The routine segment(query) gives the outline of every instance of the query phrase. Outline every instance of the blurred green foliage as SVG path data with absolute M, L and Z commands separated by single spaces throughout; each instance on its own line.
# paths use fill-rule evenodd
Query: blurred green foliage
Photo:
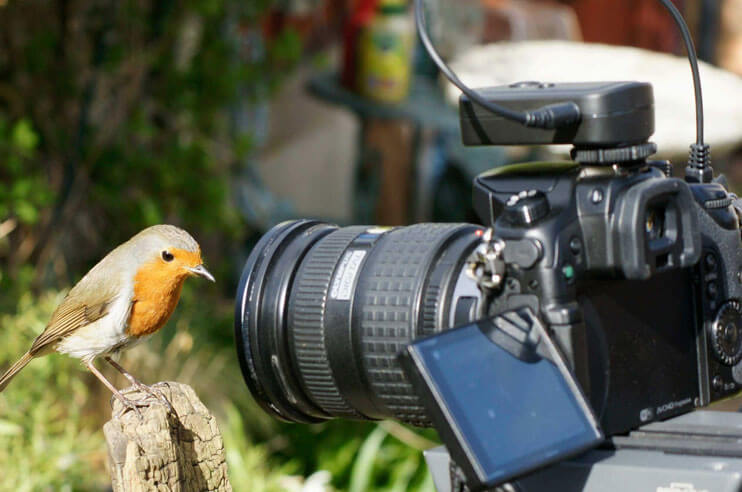
M 90 393 L 76 361 L 65 357 L 46 357 L 33 363 L 32 369 L 21 372 L 13 382 L 11 391 L 3 392 L 0 401 L 0 461 L 3 471 L 0 475 L 0 490 L 26 491 L 49 490 L 101 490 L 107 482 L 107 476 L 90 471 L 102 467 L 106 454 L 102 433 L 84 423 Z M 62 297 L 56 293 L 50 292 L 40 297 L 25 295 L 19 299 L 16 314 L 0 314 L 0 366 L 4 367 L 26 351 L 34 336 L 45 324 L 52 311 Z
M 289 28 L 266 41 L 259 21 L 275 1 L 201 0 L 92 0 L 80 1 L 14 0 L 0 6 L 0 291 L 0 371 L 16 360 L 43 329 L 63 293 L 108 251 L 147 225 L 166 222 L 183 226 L 199 239 L 210 269 L 216 274 L 220 288 L 186 285 L 180 306 L 162 333 L 126 355 L 122 363 L 145 381 L 173 379 L 192 385 L 218 418 L 226 445 L 230 476 L 235 490 L 265 491 L 300 490 L 306 480 L 340 490 L 433 490 L 418 450 L 426 439 L 409 440 L 409 431 L 401 427 L 339 422 L 310 426 L 280 424 L 263 413 L 251 399 L 237 366 L 232 337 L 233 294 L 248 228 L 230 200 L 234 180 L 251 149 L 251 135 L 236 129 L 234 112 L 270 95 L 301 57 L 302 39 Z M 55 354 L 33 361 L 0 396 L 0 490 L 103 490 L 110 482 L 105 468 L 106 454 L 101 428 L 110 413 L 110 393 L 75 360 Z M 99 363 L 105 373 L 123 388 L 127 382 Z
M 5 159 L 0 187 L 0 217 L 15 217 L 21 224 L 32 225 L 38 222 L 41 210 L 51 202 L 52 194 L 48 184 L 40 172 L 29 172 L 28 166 L 33 162 L 38 141 L 38 137 L 28 119 L 23 118 L 10 125 L 6 120 L 0 120 L 0 152 Z
M 282 34 L 257 56 L 249 54 L 254 47 L 241 46 L 262 10 L 242 7 L 242 1 L 121 1 L 49 2 L 39 1 L 11 2 L 0 10 L 0 107 L 0 148 L 3 156 L 0 179 L 0 266 L 6 274 L 0 280 L 4 288 L 25 265 L 33 264 L 33 286 L 37 288 L 69 283 L 105 251 L 149 224 L 174 221 L 201 237 L 210 236 L 207 245 L 216 250 L 242 236 L 242 225 L 230 202 L 230 177 L 249 147 L 249 136 L 236 134 L 228 111 L 238 100 L 257 95 L 256 87 L 271 88 L 297 59 L 302 49 L 293 33 Z

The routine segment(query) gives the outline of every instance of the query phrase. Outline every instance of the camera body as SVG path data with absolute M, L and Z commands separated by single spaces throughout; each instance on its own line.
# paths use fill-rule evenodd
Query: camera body
M 721 184 L 688 183 L 665 175 L 655 166 L 643 165 L 631 170 L 609 168 L 594 170 L 574 164 L 546 168 L 538 164 L 518 167 L 514 172 L 496 172 L 478 177 L 475 182 L 475 208 L 482 221 L 492 227 L 494 236 L 503 241 L 506 272 L 501 291 L 492 299 L 488 315 L 527 306 L 542 317 L 572 367 L 607 435 L 625 432 L 649 421 L 670 417 L 737 392 L 740 384 L 740 301 L 742 290 L 738 275 L 742 262 L 739 223 L 731 198 Z
M 647 140 L 653 132 L 652 86 L 634 82 L 555 84 L 528 82 L 479 91 L 489 100 L 516 109 L 573 101 L 584 115 L 582 121 L 564 130 L 529 129 L 479 111 L 462 95 L 460 109 L 464 142 L 470 145 L 518 143 L 574 143 L 573 156 L 578 162 L 515 165 L 478 176 L 474 184 L 474 207 L 481 220 L 504 245 L 505 280 L 487 308 L 488 315 L 529 306 L 543 318 L 585 391 L 606 435 L 625 432 L 653 420 L 667 418 L 738 392 L 742 381 L 742 236 L 740 232 L 740 201 L 726 189 L 723 178 L 711 183 L 689 182 L 673 177 L 670 163 L 647 161 L 655 149 Z
M 463 140 L 468 145 L 573 143 L 572 162 L 518 164 L 490 171 L 474 179 L 474 207 L 484 227 L 468 224 L 419 224 L 403 228 L 341 227 L 310 220 L 281 223 L 266 234 L 249 255 L 237 293 L 234 333 L 243 375 L 256 400 L 268 412 L 289 422 L 316 422 L 336 417 L 362 419 L 394 418 L 416 425 L 434 425 L 472 483 L 488 487 L 594 446 L 604 437 L 624 433 L 647 423 L 676 416 L 738 392 L 742 384 L 742 202 L 727 190 L 723 176 L 711 181 L 711 169 L 692 159 L 684 180 L 673 177 L 670 162 L 649 160 L 657 148 L 648 140 L 654 130 L 652 86 L 635 82 L 552 84 L 527 82 L 478 91 L 485 99 L 517 111 L 538 108 L 537 119 L 560 121 L 556 128 L 523 126 L 490 114 L 462 95 L 460 109 Z M 517 455 L 501 455 L 510 443 L 492 441 L 503 427 L 519 431 L 509 437 L 532 459 L 526 467 Z M 575 423 L 547 439 L 536 429 L 553 419 L 557 407 Z M 509 354 L 531 354 L 515 361 L 523 371 L 519 379 Z M 429 360 L 409 355 L 428 343 Z M 549 380 L 553 394 L 538 391 Z M 579 443 L 568 434 L 575 429 L 581 433 Z M 523 374 L 538 374 L 533 383 Z M 494 367 L 512 368 L 496 374 Z

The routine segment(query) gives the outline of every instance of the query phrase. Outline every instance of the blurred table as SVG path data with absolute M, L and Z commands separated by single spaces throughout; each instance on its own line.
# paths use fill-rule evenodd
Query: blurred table
M 402 120 L 421 125 L 434 127 L 451 131 L 458 131 L 458 114 L 453 106 L 448 104 L 442 94 L 440 86 L 434 81 L 426 77 L 417 77 L 413 78 L 408 98 L 399 104 L 386 104 L 370 100 L 341 85 L 337 73 L 321 73 L 309 80 L 308 89 L 314 96 L 327 102 L 343 106 L 357 114 L 361 119 L 396 120 Z
M 425 130 L 458 134 L 458 115 L 456 108 L 447 104 L 438 84 L 428 78 L 418 77 L 413 79 L 408 99 L 398 104 L 384 104 L 367 99 L 342 86 L 336 73 L 321 73 L 308 81 L 308 91 L 319 99 L 329 103 L 341 106 L 355 113 L 360 123 L 357 164 L 355 170 L 355 203 L 354 220 L 368 224 L 398 225 L 410 223 L 420 218 L 430 191 L 429 182 L 419 164 Z

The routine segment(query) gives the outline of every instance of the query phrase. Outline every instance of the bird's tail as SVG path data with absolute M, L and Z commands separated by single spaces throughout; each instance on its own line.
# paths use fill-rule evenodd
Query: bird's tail
M 6 387 L 15 375 L 27 365 L 34 357 L 28 352 L 27 352 L 12 366 L 0 377 L 0 392 L 2 392 Z

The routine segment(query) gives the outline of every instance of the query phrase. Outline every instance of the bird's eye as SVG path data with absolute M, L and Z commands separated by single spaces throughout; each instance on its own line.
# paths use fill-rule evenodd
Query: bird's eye
M 163 250 L 165 251 L 162 251 L 162 259 L 167 262 L 170 262 L 174 260 L 174 255 L 167 251 L 168 250 Z

